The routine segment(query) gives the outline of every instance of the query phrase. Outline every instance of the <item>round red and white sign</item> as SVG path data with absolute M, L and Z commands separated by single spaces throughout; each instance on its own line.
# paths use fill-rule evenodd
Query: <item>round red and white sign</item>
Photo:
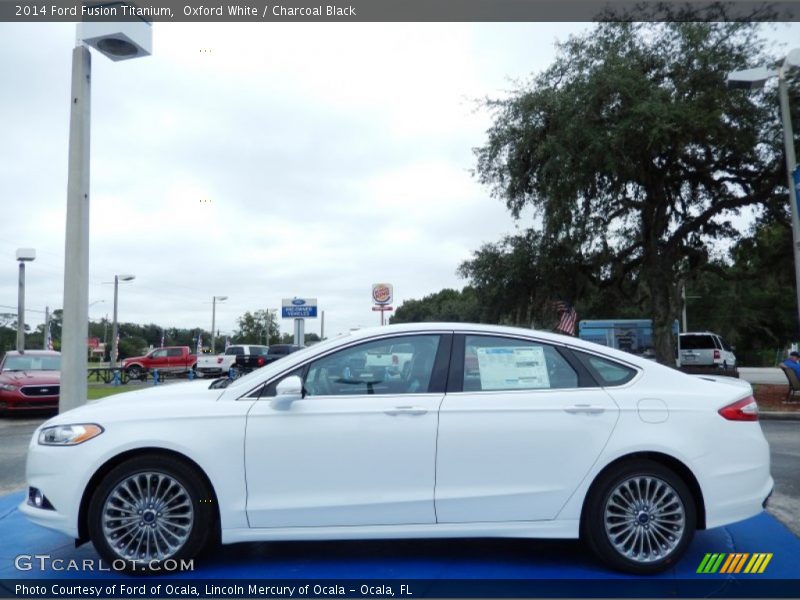
M 384 305 L 392 303 L 393 289 L 391 284 L 381 283 L 373 284 L 372 289 L 372 297 L 374 302 L 379 305 Z

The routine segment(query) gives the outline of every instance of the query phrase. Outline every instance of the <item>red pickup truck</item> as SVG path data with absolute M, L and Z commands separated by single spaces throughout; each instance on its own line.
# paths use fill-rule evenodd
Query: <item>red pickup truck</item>
M 126 358 L 120 365 L 130 378 L 139 378 L 144 372 L 156 370 L 163 372 L 187 372 L 196 368 L 197 359 L 196 355 L 192 354 L 188 346 L 174 346 L 154 349 L 144 356 Z

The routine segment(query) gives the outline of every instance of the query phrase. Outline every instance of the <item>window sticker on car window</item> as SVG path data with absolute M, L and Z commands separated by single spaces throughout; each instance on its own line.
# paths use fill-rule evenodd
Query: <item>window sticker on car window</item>
M 531 389 L 550 388 L 550 383 L 544 355 L 544 349 L 540 346 L 524 346 L 520 347 L 496 347 L 476 348 L 482 390 L 523 389 Z

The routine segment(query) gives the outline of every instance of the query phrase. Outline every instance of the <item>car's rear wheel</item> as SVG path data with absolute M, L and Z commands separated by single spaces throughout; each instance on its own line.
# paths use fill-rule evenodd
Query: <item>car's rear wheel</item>
M 127 374 L 130 379 L 139 379 L 143 373 L 143 369 L 137 365 L 132 365 L 126 369 Z
M 211 491 L 202 477 L 192 468 L 181 461 L 170 456 L 146 455 L 133 458 L 112 469 L 101 481 L 90 502 L 88 514 L 88 529 L 91 540 L 102 557 L 116 569 L 124 566 L 123 570 L 131 572 L 147 572 L 155 569 L 169 558 L 177 561 L 190 559 L 197 555 L 213 537 L 215 521 Z
M 693 537 L 696 525 L 696 513 L 694 500 L 686 484 L 674 472 L 657 462 L 642 459 L 626 463 L 608 473 L 595 483 L 588 497 L 583 524 L 583 534 L 590 547 L 599 558 L 611 567 L 631 573 L 646 574 L 662 571 L 679 560 Z

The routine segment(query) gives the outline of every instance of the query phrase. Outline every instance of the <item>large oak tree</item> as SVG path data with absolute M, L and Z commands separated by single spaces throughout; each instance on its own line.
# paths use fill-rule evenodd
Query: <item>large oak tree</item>
M 734 219 L 746 207 L 775 203 L 775 196 L 786 193 L 777 101 L 770 92 L 751 94 L 726 89 L 725 78 L 730 71 L 776 62 L 767 52 L 757 24 L 749 23 L 604 23 L 560 45 L 555 63 L 504 99 L 486 101 L 494 117 L 485 145 L 476 149 L 477 175 L 518 219 L 531 206 L 534 226 L 546 248 L 566 246 L 577 252 L 589 285 L 613 285 L 613 281 L 632 281 L 653 322 L 657 357 L 667 364 L 674 356 L 671 322 L 680 315 L 679 283 L 692 275 L 712 258 L 713 241 L 738 237 Z

